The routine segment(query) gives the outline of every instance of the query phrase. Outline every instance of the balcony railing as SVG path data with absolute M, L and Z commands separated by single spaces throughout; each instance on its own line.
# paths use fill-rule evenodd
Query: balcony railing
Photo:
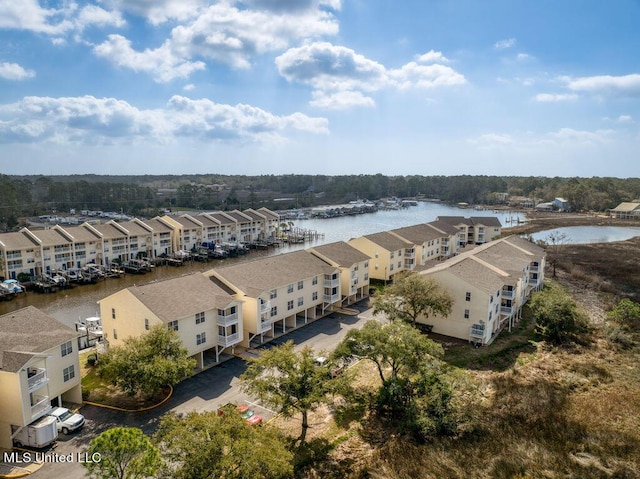
M 501 306 L 500 310 L 502 314 L 503 313 L 510 315 L 513 311 L 513 306 Z
M 538 283 L 538 278 L 529 278 L 528 283 L 530 285 L 537 285 Z
M 331 303 L 331 304 L 336 302 L 340 299 L 340 295 L 337 294 L 333 295 L 329 295 L 325 294 L 324 297 L 324 302 L 327 303 Z
M 531 273 L 532 272 L 538 272 L 540 268 L 539 269 L 539 265 L 537 265 L 531 264 L 529 269 Z
M 234 333 L 224 336 L 218 336 L 218 340 L 217 341 L 219 346 L 226 347 L 231 346 L 238 343 L 239 341 L 239 335 L 238 333 Z
M 358 272 L 356 271 L 352 271 L 351 274 L 351 278 L 352 280 L 356 280 L 358 276 Z
M 262 320 L 259 325 L 259 332 L 262 333 L 270 330 L 271 328 L 271 321 L 268 321 Z
M 271 308 L 271 304 L 270 301 L 261 301 L 260 306 L 260 313 L 263 314 L 267 313 L 269 312 Z
M 503 289 L 501 292 L 503 298 L 512 299 L 515 297 L 515 290 L 507 290 Z
M 404 254 L 404 257 L 407 258 L 415 258 L 415 251 L 413 250 L 406 250 Z
M 238 323 L 238 312 L 230 314 L 224 315 L 217 314 L 217 325 L 222 326 L 230 326 L 230 325 Z
M 36 373 L 29 376 L 28 379 L 28 388 L 30 392 L 38 388 L 47 384 L 49 380 L 46 373 L 46 369 L 38 368 L 35 371 Z
M 50 408 L 50 401 L 49 396 L 34 396 L 37 402 L 31 406 L 31 411 L 32 417 L 36 416 Z
M 324 286 L 327 287 L 337 287 L 339 284 L 339 279 L 337 278 L 335 279 L 325 279 L 324 282 Z

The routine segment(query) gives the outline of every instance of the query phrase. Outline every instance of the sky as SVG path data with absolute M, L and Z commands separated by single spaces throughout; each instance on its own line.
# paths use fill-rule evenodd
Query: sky
M 0 173 L 13 175 L 112 174 L 328 174 L 558 176 L 593 176 L 640 177 L 640 0 L 631 0 L 259 0 L 0 0 Z

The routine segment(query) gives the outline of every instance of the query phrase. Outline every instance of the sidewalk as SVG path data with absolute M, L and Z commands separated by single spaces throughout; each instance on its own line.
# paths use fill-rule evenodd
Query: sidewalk
M 11 451 L 0 449 L 0 479 L 10 479 L 24 477 L 29 475 L 39 470 L 44 463 L 31 460 L 31 458 L 35 456 L 35 453 L 31 451 L 21 451 L 15 449 Z

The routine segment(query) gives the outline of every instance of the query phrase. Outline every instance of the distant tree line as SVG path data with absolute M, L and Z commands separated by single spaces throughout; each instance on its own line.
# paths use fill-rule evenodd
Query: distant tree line
M 138 216 L 152 216 L 164 209 L 226 210 L 265 206 L 274 209 L 285 209 L 346 202 L 358 199 L 375 200 L 389 196 L 407 197 L 422 196 L 447 202 L 494 205 L 502 202 L 505 193 L 548 201 L 560 196 L 567 199 L 573 211 L 603 211 L 622 202 L 640 198 L 640 178 L 573 178 L 470 176 L 387 176 L 377 174 L 336 176 L 318 175 L 265 175 L 257 176 L 205 175 L 163 176 L 159 175 L 125 176 L 74 175 L 68 176 L 14 176 L 0 175 L 0 230 L 10 230 L 18 226 L 20 217 L 56 214 L 65 215 L 72 209 L 115 211 Z

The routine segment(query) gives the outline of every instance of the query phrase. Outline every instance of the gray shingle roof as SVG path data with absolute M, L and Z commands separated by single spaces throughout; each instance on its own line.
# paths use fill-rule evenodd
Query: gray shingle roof
M 350 267 L 357 263 L 369 260 L 369 256 L 343 241 L 336 242 L 314 247 L 310 249 L 315 251 L 341 267 Z
M 499 273 L 475 260 L 472 256 L 459 262 L 446 270 L 453 274 L 462 280 L 487 293 L 492 294 L 500 290 L 505 283 L 508 276 L 499 274 Z
M 394 251 L 399 250 L 403 248 L 411 247 L 412 244 L 388 232 L 374 233 L 376 234 L 365 235 L 364 237 L 368 239 L 374 243 L 382 247 L 388 251 Z
M 427 223 L 427 224 L 441 231 L 450 235 L 454 235 L 458 233 L 459 231 L 456 227 L 444 221 L 434 221 Z
M 390 231 L 402 238 L 416 245 L 422 245 L 424 242 L 444 237 L 444 235 L 435 229 L 426 224 L 420 224 L 416 225 L 410 226 L 395 229 Z
M 21 368 L 34 356 L 78 337 L 77 332 L 32 306 L 28 307 L 0 316 L 0 370 L 11 372 L 16 372 Z
M 2 233 L 0 236 L 0 242 L 5 245 L 7 250 L 18 250 L 36 247 L 39 247 L 39 244 L 35 242 L 27 235 L 22 232 L 11 232 L 9 233 Z
M 229 293 L 200 273 L 196 273 L 166 280 L 128 288 L 127 290 L 163 321 L 167 322 L 212 309 L 225 308 L 234 300 Z
M 497 217 L 487 216 L 475 216 L 470 218 L 474 225 L 481 225 L 491 227 L 503 227 Z
M 213 270 L 227 281 L 249 296 L 255 298 L 265 292 L 317 275 L 333 273 L 336 269 L 309 252 L 304 250 L 263 258 Z

